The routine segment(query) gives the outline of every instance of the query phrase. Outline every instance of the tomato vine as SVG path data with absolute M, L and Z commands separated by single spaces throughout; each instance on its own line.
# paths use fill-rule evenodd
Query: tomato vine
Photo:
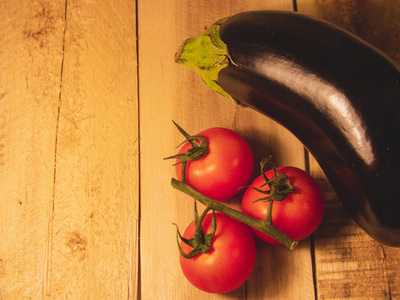
M 208 151 L 206 139 L 200 135 L 192 136 L 182 129 L 177 123 L 173 122 L 178 129 L 191 145 L 187 152 L 165 158 L 166 159 L 181 159 L 178 163 L 182 164 L 182 181 L 172 178 L 171 183 L 172 187 L 192 197 L 206 206 L 206 211 L 214 210 L 213 212 L 217 211 L 237 220 L 274 238 L 289 248 L 294 249 L 299 242 L 289 237 L 276 228 L 272 222 L 271 214 L 269 213 L 264 220 L 259 220 L 227 206 L 218 201 L 204 195 L 189 185 L 186 180 L 186 166 L 189 161 L 197 160 L 206 155 Z M 261 163 L 261 170 L 265 183 L 269 185 L 270 189 L 267 197 L 258 200 L 269 201 L 270 213 L 271 212 L 274 201 L 283 201 L 288 193 L 294 193 L 294 188 L 290 185 L 290 181 L 287 175 L 278 173 L 270 159 L 264 159 Z M 210 235 L 206 238 L 201 230 L 201 223 L 205 213 L 199 218 L 197 212 L 197 208 L 195 203 L 195 217 L 197 228 L 197 235 L 191 240 L 183 240 L 177 228 L 178 245 L 180 239 L 189 245 L 193 247 L 193 251 L 187 256 L 192 257 L 202 252 L 206 253 L 208 247 L 213 235 Z M 267 163 L 271 165 L 274 171 L 275 177 L 271 179 L 266 178 L 264 174 L 264 168 Z M 183 251 L 179 245 L 181 254 Z

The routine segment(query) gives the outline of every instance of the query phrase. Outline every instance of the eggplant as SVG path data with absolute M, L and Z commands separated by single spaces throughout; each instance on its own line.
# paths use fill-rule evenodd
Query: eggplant
M 314 156 L 341 201 L 351 216 L 362 229 L 378 242 L 393 247 L 400 247 L 400 67 L 383 53 L 358 37 L 337 26 L 310 16 L 294 12 L 272 11 L 249 11 L 222 19 L 198 36 L 186 40 L 175 55 L 175 61 L 197 71 L 205 83 L 216 91 L 244 106 L 254 109 L 279 123 L 293 133 Z

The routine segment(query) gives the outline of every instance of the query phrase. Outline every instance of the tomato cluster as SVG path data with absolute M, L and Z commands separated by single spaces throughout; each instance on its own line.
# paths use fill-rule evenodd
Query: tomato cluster
M 288 166 L 278 168 L 264 172 L 249 185 L 244 194 L 242 201 L 242 213 L 259 220 L 265 220 L 269 218 L 273 225 L 286 236 L 295 240 L 301 240 L 312 234 L 320 224 L 324 211 L 323 193 L 317 182 L 306 172 L 298 168 Z M 256 252 L 253 234 L 260 239 L 271 244 L 281 244 L 277 240 L 222 213 L 215 213 L 216 226 L 209 246 L 209 250 L 189 258 L 184 257 L 193 250 L 186 241 L 195 237 L 196 220 L 189 225 L 181 238 L 180 249 L 184 255 L 180 256 L 181 269 L 188 280 L 195 286 L 204 291 L 212 293 L 226 293 L 239 287 L 248 279 L 254 266 Z M 244 138 L 232 130 L 218 127 L 208 129 L 197 134 L 202 140 L 196 139 L 198 146 L 204 141 L 207 145 L 207 150 L 200 159 L 186 161 L 184 175 L 181 160 L 177 158 L 176 173 L 179 181 L 184 180 L 190 186 L 202 194 L 219 202 L 229 199 L 238 193 L 251 179 L 254 164 L 252 151 Z M 274 176 L 288 181 L 293 191 L 289 193 L 279 200 L 271 202 L 265 194 L 271 194 L 271 189 L 276 190 L 268 184 Z M 201 221 L 202 234 L 209 235 L 212 229 L 212 214 L 208 213 Z M 180 150 L 179 155 L 190 152 L 193 143 L 187 141 Z

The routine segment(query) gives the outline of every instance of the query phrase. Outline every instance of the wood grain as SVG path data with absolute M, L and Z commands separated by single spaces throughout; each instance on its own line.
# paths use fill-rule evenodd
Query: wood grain
M 310 162 L 311 174 L 318 179 L 324 188 L 327 207 L 323 223 L 315 235 L 315 259 L 318 299 L 400 299 L 400 250 L 382 245 L 373 240 L 363 231 L 359 228 L 346 212 L 315 160 L 311 157 Z M 396 61 L 400 64 L 400 1 L 321 1 L 297 0 L 299 12 L 316 16 L 340 26 L 359 36 L 379 49 Z
M 47 249 L 46 240 L 48 235 L 49 205 L 53 198 L 54 183 L 55 139 L 57 123 L 56 115 L 60 92 L 64 23 L 64 1 L 44 1 L 40 3 L 17 1 L 1 1 L 0 8 L 0 43 L 1 47 L 0 56 L 0 112 L 0 258 L 0 299 L 18 299 L 26 297 L 39 298 L 43 293 L 44 271 L 48 262 L 45 258 Z
M 2 72 L 1 169 L 1 193 L 0 298 L 8 299 L 37 298 L 108 299 L 137 298 L 138 248 L 138 120 L 135 3 L 121 0 L 112 5 L 107 1 L 70 1 L 1 1 L 2 29 L 1 43 L 7 51 L 1 51 Z

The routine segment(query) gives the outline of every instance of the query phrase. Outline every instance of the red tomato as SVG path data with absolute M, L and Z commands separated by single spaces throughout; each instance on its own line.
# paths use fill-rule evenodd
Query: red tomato
M 235 132 L 229 129 L 216 127 L 208 129 L 197 134 L 205 137 L 208 144 L 208 154 L 196 161 L 191 161 L 187 163 L 186 178 L 188 184 L 195 189 L 208 197 L 218 201 L 222 201 L 232 197 L 239 192 L 241 187 L 245 186 L 250 179 L 253 169 L 253 154 L 248 144 L 242 136 Z M 181 180 L 182 164 L 177 164 L 176 169 L 178 180 Z M 179 153 L 185 153 L 191 146 L 187 141 L 181 149 Z
M 322 190 L 314 178 L 304 171 L 298 168 L 292 167 L 281 167 L 277 169 L 278 173 L 288 175 L 291 184 L 295 189 L 295 193 L 289 194 L 282 202 L 274 201 L 272 209 L 272 223 L 282 232 L 291 238 L 297 240 L 301 240 L 312 234 L 320 224 L 324 213 L 324 202 Z M 261 201 L 252 202 L 256 200 L 268 196 L 248 187 L 245 193 L 242 202 L 242 212 L 253 217 L 261 220 L 266 218 L 268 210 L 268 202 Z M 265 233 L 252 228 L 255 235 L 264 241 L 273 244 L 282 244 Z M 251 186 L 258 188 L 265 182 L 261 175 L 252 182 Z M 268 179 L 274 178 L 274 174 L 273 169 L 264 173 Z M 268 184 L 260 189 L 263 190 L 269 190 Z
M 255 264 L 256 250 L 254 238 L 249 227 L 221 213 L 216 213 L 216 218 L 217 228 L 211 243 L 211 250 L 207 253 L 202 253 L 192 258 L 188 259 L 180 255 L 180 260 L 181 268 L 186 278 L 195 286 L 201 290 L 211 293 L 226 293 L 239 287 L 247 280 L 251 273 Z M 212 213 L 208 213 L 201 224 L 206 235 L 212 232 Z M 189 239 L 194 238 L 195 222 L 193 221 L 184 232 L 183 237 Z M 182 242 L 181 246 L 185 253 L 189 253 L 192 248 Z

